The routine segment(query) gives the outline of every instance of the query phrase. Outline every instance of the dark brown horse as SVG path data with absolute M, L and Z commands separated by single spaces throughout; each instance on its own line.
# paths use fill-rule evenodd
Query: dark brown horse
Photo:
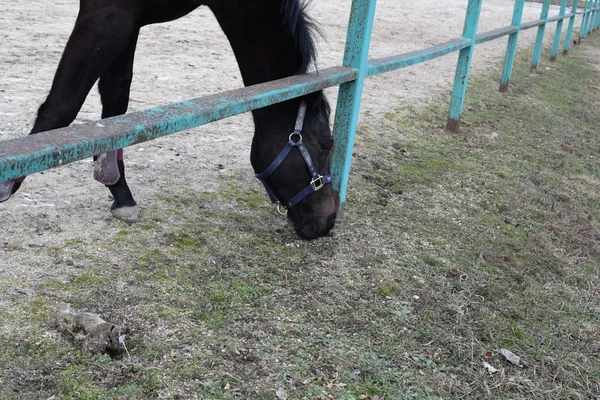
M 64 51 L 46 101 L 39 108 L 32 134 L 68 126 L 76 117 L 87 95 L 97 80 L 103 106 L 102 119 L 127 112 L 136 45 L 141 27 L 180 18 L 200 6 L 208 6 L 214 14 L 233 48 L 245 85 L 251 85 L 306 72 L 316 57 L 313 36 L 314 26 L 306 15 L 304 0 L 80 0 L 80 9 L 75 26 Z M 263 180 L 272 199 L 288 209 L 287 214 L 300 237 L 311 239 L 328 234 L 335 222 L 338 197 L 330 185 L 330 154 L 333 142 L 329 125 L 330 108 L 321 91 L 303 97 L 254 111 L 255 133 L 252 143 L 251 162 L 257 174 L 273 169 Z M 126 182 L 122 150 L 96 157 L 96 179 L 108 187 L 114 199 L 111 211 L 115 217 L 132 223 L 139 219 L 139 209 Z M 6 200 L 20 188 L 24 178 L 0 183 L 0 201 Z M 288 156 L 282 157 L 282 150 L 291 146 Z M 302 131 L 291 135 L 298 123 Z M 273 161 L 280 159 L 274 168 Z

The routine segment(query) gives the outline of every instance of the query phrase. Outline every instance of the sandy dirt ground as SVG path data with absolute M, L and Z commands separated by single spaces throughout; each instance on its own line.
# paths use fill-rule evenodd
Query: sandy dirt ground
M 55 262 L 51 253 L 39 249 L 63 246 L 69 240 L 80 239 L 90 244 L 117 233 L 124 224 L 112 218 L 108 211 L 111 203 L 108 190 L 93 180 L 91 160 L 86 160 L 29 177 L 17 195 L 0 207 L 0 307 L 8 307 L 18 293 L 27 295 L 36 282 L 49 276 L 60 279 L 70 266 Z M 234 57 L 223 34 L 207 8 L 202 8 L 173 23 L 146 27 L 142 30 L 136 60 L 130 107 L 132 111 L 240 87 L 242 83 Z M 42 0 L 37 2 L 19 1 L 4 1 L 0 17 L 0 141 L 25 136 L 31 128 L 37 108 L 47 95 L 54 72 L 78 11 L 78 0 Z M 141 208 L 156 201 L 157 194 L 176 191 L 184 185 L 218 191 L 222 174 L 252 174 L 249 158 L 252 120 L 249 113 L 189 131 L 126 149 L 126 162 L 129 183 Z M 374 58 L 412 51 L 460 36 L 467 0 L 400 2 L 396 0 L 379 0 L 370 56 Z M 451 89 L 456 61 L 455 54 L 428 63 L 369 79 L 364 91 L 361 125 L 374 122 L 387 111 L 406 104 L 421 105 Z M 314 1 L 309 12 L 322 28 L 325 37 L 318 39 L 318 67 L 323 68 L 341 64 L 351 0 Z M 483 7 L 479 32 L 509 25 L 514 2 L 508 0 L 485 0 Z M 500 71 L 498 63 L 504 56 L 506 38 L 477 46 L 472 72 Z M 77 119 L 79 123 L 98 119 L 100 115 L 99 96 L 94 88 Z M 538 19 L 541 4 L 527 3 L 523 21 Z M 531 49 L 535 36 L 534 29 L 521 34 L 520 47 Z M 327 96 L 335 106 L 336 89 L 327 89 Z M 99 249 L 107 259 L 119 257 L 106 249 Z M 541 70 L 553 67 L 547 60 L 543 60 Z M 546 41 L 550 40 L 555 28 L 551 24 Z M 256 191 L 263 191 L 257 180 Z M 559 11 L 553 6 L 551 15 Z

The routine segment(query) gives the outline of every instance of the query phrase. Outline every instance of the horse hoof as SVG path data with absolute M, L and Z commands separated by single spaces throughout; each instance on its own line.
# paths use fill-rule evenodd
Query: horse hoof
M 14 180 L 8 180 L 10 181 L 1 182 L 0 185 L 0 202 L 4 202 L 10 198 L 13 192 L 13 189 L 15 182 Z
M 139 222 L 141 220 L 140 209 L 136 204 L 135 206 L 130 206 L 122 207 L 114 209 L 111 209 L 111 214 L 116 218 L 122 221 L 130 224 Z

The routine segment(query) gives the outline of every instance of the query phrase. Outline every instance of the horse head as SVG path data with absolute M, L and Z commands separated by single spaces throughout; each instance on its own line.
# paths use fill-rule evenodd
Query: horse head
M 339 201 L 339 194 L 331 187 L 331 153 L 333 146 L 333 139 L 329 125 L 329 107 L 322 95 L 318 104 L 307 110 L 307 105 L 303 100 L 299 106 L 293 131 L 275 132 L 270 128 L 265 129 L 271 134 L 266 134 L 263 124 L 258 124 L 252 147 L 251 159 L 256 175 L 263 183 L 272 201 L 277 204 L 278 209 L 282 214 L 286 213 L 300 238 L 311 239 L 328 235 L 335 223 Z

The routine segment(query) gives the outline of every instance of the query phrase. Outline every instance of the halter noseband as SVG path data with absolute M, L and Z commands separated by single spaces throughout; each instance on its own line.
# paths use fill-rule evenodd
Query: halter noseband
M 278 212 L 285 214 L 289 208 L 294 206 L 310 194 L 323 188 L 325 184 L 332 184 L 332 178 L 330 174 L 325 176 L 320 175 L 316 168 L 312 159 L 302 140 L 302 135 L 301 135 L 307 107 L 306 103 L 302 100 L 298 113 L 294 130 L 290 135 L 287 143 L 275 159 L 264 172 L 255 175 L 263 184 L 272 202 L 277 205 Z M 265 180 L 279 167 L 289 154 L 293 148 L 297 148 L 300 152 L 311 175 L 312 179 L 306 187 L 286 202 L 281 202 Z M 286 210 L 282 212 L 281 207 Z

